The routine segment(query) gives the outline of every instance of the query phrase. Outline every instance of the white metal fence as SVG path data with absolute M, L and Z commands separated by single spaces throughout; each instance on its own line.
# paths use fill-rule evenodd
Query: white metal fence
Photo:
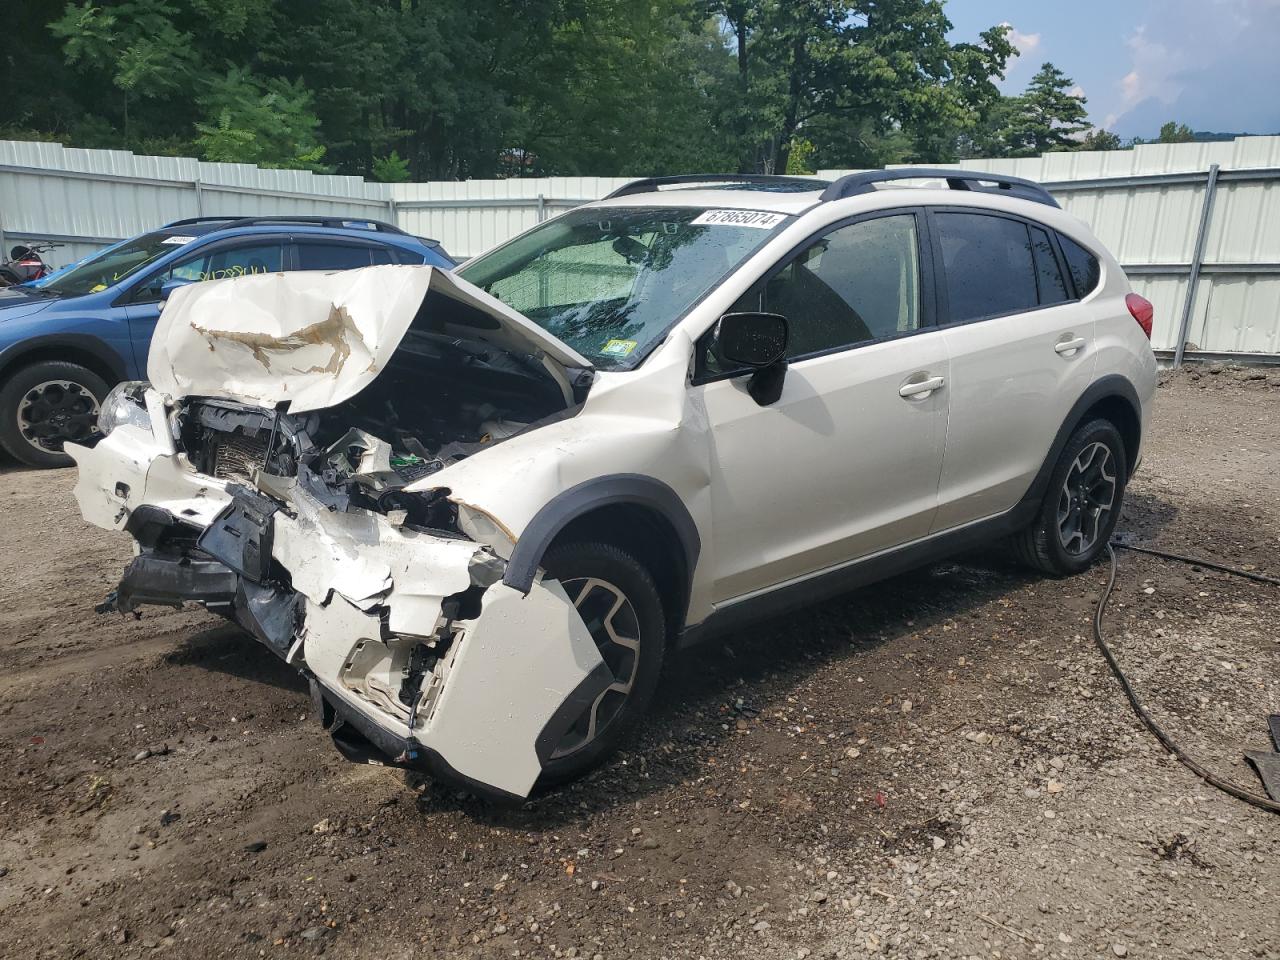
M 1237 357 L 1280 359 L 1280 137 L 1241 137 L 1232 142 L 1141 146 L 1129 151 L 1047 154 L 1033 159 L 965 161 L 967 168 L 1012 174 L 1044 182 L 1068 211 L 1087 222 L 1127 268 L 1137 290 L 1157 305 L 1154 345 L 1173 356 Z M 55 144 L 0 141 L 0 250 L 27 238 L 65 242 L 53 262 L 68 263 L 103 245 L 184 217 L 224 215 L 319 215 L 388 220 L 413 233 L 438 238 L 454 256 L 470 257 L 563 210 L 607 194 L 630 178 L 571 177 L 385 185 L 359 179 L 174 158 L 136 156 L 128 152 L 70 149 Z M 827 179 L 848 171 L 819 172 Z

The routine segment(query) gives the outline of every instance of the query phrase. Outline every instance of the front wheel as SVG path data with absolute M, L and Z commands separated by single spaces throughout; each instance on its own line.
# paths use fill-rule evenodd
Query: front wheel
M 659 680 L 665 646 L 666 626 L 662 604 L 655 584 L 647 569 L 629 553 L 607 543 L 579 542 L 553 547 L 542 562 L 548 578 L 557 580 L 581 616 L 614 680 L 572 723 L 551 750 L 537 784 L 544 787 L 571 780 L 598 764 L 616 749 L 631 725 L 644 713 L 652 699 Z
M 1126 452 L 1121 435 L 1109 420 L 1095 419 L 1080 426 L 1067 442 L 1052 473 L 1043 502 L 1034 522 L 1013 538 L 1014 551 L 1026 565 L 1055 576 L 1073 575 L 1088 569 L 1105 549 L 1119 518 L 1128 472 Z
M 0 389 L 0 444 L 9 454 L 29 466 L 41 468 L 68 466 L 73 462 L 63 450 L 63 443 L 80 441 L 89 437 L 95 429 L 101 403 L 109 389 L 101 377 L 81 365 L 62 361 L 41 361 L 17 370 Z

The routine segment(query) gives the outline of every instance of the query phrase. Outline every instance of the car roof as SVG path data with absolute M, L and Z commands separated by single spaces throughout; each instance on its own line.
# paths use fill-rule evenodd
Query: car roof
M 592 206 L 613 207 L 657 206 L 662 207 L 702 207 L 762 210 L 792 215 L 800 214 L 824 202 L 899 192 L 890 202 L 901 202 L 900 190 L 925 191 L 933 195 L 919 198 L 919 202 L 945 202 L 959 193 L 970 199 L 984 194 L 1058 209 L 1058 204 L 1044 187 L 1029 180 L 996 173 L 945 168 L 906 167 L 852 173 L 833 181 L 815 177 L 713 174 L 643 179 L 623 186 Z
M 151 233 L 156 236 L 190 236 L 204 238 L 214 234 L 249 234 L 279 231 L 286 228 L 292 232 L 374 239 L 394 245 L 423 246 L 440 250 L 440 243 L 433 239 L 414 236 L 391 224 L 372 219 L 335 217 L 287 216 L 276 217 L 202 216 L 172 222 Z

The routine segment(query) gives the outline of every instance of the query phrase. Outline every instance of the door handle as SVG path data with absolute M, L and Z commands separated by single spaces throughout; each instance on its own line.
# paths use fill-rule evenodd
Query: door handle
M 1057 353 L 1065 356 L 1073 354 L 1086 346 L 1086 340 L 1083 338 L 1074 338 L 1056 343 L 1054 348 Z
M 922 399 L 945 384 L 945 380 L 941 375 L 923 380 L 904 384 L 899 388 L 899 395 L 905 399 Z

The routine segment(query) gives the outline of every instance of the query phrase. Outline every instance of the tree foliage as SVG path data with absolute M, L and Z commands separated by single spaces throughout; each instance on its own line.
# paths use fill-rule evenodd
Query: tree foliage
M 996 85 L 1014 51 L 1004 27 L 994 26 L 968 42 L 952 42 L 943 0 L 493 0 L 486 5 L 454 0 L 54 0 L 26 7 L 0 60 L 0 74 L 12 90 L 35 84 L 41 98 L 11 97 L 0 103 L 0 134 L 160 153 L 194 153 L 206 159 L 357 174 L 387 181 L 505 176 L 663 174 L 695 170 L 776 172 L 906 161 L 949 161 L 981 151 L 994 155 L 1068 146 L 1084 128 L 1084 99 L 1070 95 L 1070 81 L 1047 64 L 1023 97 L 1002 97 Z
M 1195 135 L 1189 126 L 1172 121 L 1168 121 L 1161 126 L 1157 142 L 1166 144 L 1191 142 L 1195 140 Z

